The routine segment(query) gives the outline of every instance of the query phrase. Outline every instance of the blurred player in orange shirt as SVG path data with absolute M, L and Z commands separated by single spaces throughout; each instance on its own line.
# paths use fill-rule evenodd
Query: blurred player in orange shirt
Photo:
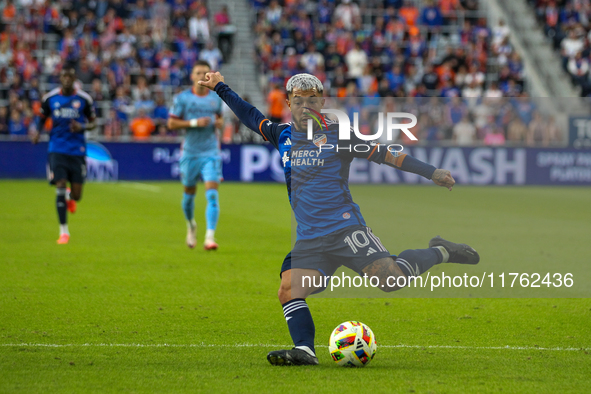
M 130 127 L 133 134 L 134 138 L 143 140 L 148 139 L 155 130 L 155 125 L 151 118 L 147 116 L 144 109 L 140 109 L 138 112 L 138 116 L 132 121 Z
M 273 122 L 279 123 L 281 122 L 286 103 L 287 98 L 285 94 L 278 84 L 272 82 L 271 89 L 267 97 L 267 101 L 269 105 L 268 116 L 269 114 L 269 119 Z

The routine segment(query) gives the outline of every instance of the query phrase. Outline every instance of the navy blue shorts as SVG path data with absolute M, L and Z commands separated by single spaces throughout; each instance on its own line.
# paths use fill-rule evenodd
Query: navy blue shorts
M 315 269 L 325 276 L 332 276 L 340 266 L 345 266 L 362 275 L 363 269 L 376 260 L 391 256 L 389 252 L 381 243 L 378 237 L 374 235 L 369 227 L 360 225 L 347 227 L 327 235 L 312 239 L 298 240 L 293 249 L 285 258 L 281 268 L 281 273 L 293 268 Z
M 51 152 L 50 151 L 48 159 L 48 179 L 50 184 L 54 185 L 56 181 L 62 180 L 66 180 L 71 183 L 78 183 L 83 184 L 86 177 L 86 157 L 82 156 L 70 155 Z

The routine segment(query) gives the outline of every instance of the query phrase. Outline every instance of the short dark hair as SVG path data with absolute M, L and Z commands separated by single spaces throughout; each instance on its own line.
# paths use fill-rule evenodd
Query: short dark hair
M 205 66 L 209 68 L 211 71 L 211 67 L 210 65 L 207 61 L 203 60 L 199 60 L 195 62 L 193 66 L 193 70 L 196 66 Z
M 75 68 L 74 64 L 68 63 L 63 66 L 61 71 L 65 72 L 69 72 L 71 71 L 75 73 L 76 71 L 76 66 Z

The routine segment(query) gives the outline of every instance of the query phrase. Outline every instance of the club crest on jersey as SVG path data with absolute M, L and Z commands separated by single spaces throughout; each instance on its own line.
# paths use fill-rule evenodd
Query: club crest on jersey
M 72 101 L 72 106 L 73 108 L 78 109 L 81 105 L 80 101 L 76 100 Z
M 318 147 L 320 147 L 322 145 L 326 144 L 327 140 L 327 138 L 325 134 L 316 134 L 315 136 L 314 134 L 313 143 Z
M 343 213 L 342 217 L 345 219 L 348 219 L 352 216 L 348 213 Z

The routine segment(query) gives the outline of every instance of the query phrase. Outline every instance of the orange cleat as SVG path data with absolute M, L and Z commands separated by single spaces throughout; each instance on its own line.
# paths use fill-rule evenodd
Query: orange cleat
M 57 239 L 57 244 L 68 244 L 70 236 L 68 235 L 70 234 L 61 234 L 58 240 Z
M 73 214 L 76 212 L 77 206 L 76 201 L 71 199 L 70 199 L 66 201 L 68 211 Z
M 214 250 L 214 251 L 218 249 L 218 245 L 215 241 L 211 240 L 206 240 L 204 244 L 204 250 L 209 251 Z
M 77 206 L 75 201 L 70 198 L 71 189 L 69 188 L 67 188 L 66 199 L 67 208 L 70 213 L 74 214 L 76 211 Z

